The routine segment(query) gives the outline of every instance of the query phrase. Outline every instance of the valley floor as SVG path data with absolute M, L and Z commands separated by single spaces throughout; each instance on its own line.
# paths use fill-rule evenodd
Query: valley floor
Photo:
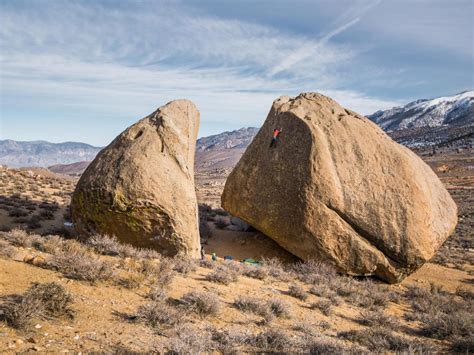
M 474 163 L 471 152 L 433 156 L 421 154 L 446 185 L 459 207 L 459 224 L 454 235 L 445 243 L 433 260 L 398 285 L 387 285 L 376 280 L 351 278 L 336 274 L 324 265 L 310 263 L 302 264 L 272 241 L 256 231 L 243 232 L 233 228 L 229 216 L 219 208 L 219 197 L 230 169 L 220 168 L 197 172 L 196 181 L 199 202 L 207 205 L 205 218 L 208 228 L 205 246 L 208 260 L 199 264 L 188 260 L 165 259 L 153 253 L 122 246 L 113 241 L 81 243 L 69 238 L 72 232 L 64 223 L 69 217 L 68 207 L 75 180 L 41 171 L 0 169 L 0 224 L 5 232 L 0 232 L 0 348 L 10 352 L 29 351 L 126 351 L 143 352 L 173 350 L 179 353 L 246 351 L 301 351 L 305 352 L 380 351 L 472 351 L 474 332 L 473 306 L 474 284 L 473 242 L 474 218 Z M 72 296 L 72 300 L 55 305 L 56 313 L 52 314 L 48 304 L 38 299 L 35 283 L 49 285 L 48 292 L 62 290 Z M 247 258 L 267 261 L 260 266 L 244 265 L 239 262 L 224 262 L 221 258 L 229 254 L 236 260 Z M 214 251 L 220 258 L 211 263 L 209 255 Z M 33 234 L 10 230 L 20 226 Z M 44 309 L 43 313 L 33 312 L 31 305 Z

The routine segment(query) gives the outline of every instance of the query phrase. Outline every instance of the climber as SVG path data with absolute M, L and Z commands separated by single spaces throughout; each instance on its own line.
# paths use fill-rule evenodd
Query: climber
M 270 144 L 270 148 L 275 147 L 276 147 L 277 143 L 278 141 L 279 143 L 279 136 L 282 132 L 282 128 L 278 129 L 279 128 L 275 128 L 273 132 L 273 136 Z

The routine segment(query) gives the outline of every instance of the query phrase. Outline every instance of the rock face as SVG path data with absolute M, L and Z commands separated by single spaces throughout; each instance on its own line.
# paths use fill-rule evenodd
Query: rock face
M 86 235 L 93 233 L 115 235 L 119 240 L 136 246 L 154 248 L 166 255 L 174 255 L 181 253 L 198 258 L 200 251 L 197 202 L 194 185 L 194 155 L 200 116 L 196 106 L 188 100 L 177 100 L 169 103 L 125 130 L 110 145 L 103 149 L 88 167 L 82 176 L 73 195 L 71 207 L 73 220 L 78 231 Z
M 453 231 L 457 222 L 457 206 L 432 170 L 415 154 L 392 140 L 370 120 L 344 108 L 328 97 L 315 93 L 306 93 L 294 98 L 282 97 L 275 101 L 263 126 L 227 180 L 222 198 L 222 206 L 233 215 L 241 218 L 271 238 L 293 254 L 303 259 L 320 259 L 328 261 L 341 271 L 354 275 L 374 275 L 391 283 L 399 282 L 429 259 Z M 269 147 L 274 128 L 282 128 L 280 140 L 274 148 Z

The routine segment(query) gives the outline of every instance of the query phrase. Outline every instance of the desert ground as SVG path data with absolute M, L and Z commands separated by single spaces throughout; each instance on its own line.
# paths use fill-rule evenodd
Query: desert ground
M 7 352 L 40 351 L 68 352 L 103 351 L 198 353 L 243 351 L 338 353 L 343 351 L 366 352 L 473 352 L 474 321 L 473 317 L 474 273 L 474 157 L 472 150 L 448 150 L 434 153 L 428 150 L 417 151 L 439 176 L 458 205 L 459 222 L 456 230 L 431 261 L 398 285 L 389 285 L 371 278 L 355 278 L 336 274 L 329 266 L 316 262 L 303 263 L 256 230 L 241 231 L 220 207 L 220 195 L 231 168 L 217 163 L 198 167 L 196 174 L 196 189 L 200 206 L 202 239 L 207 255 L 204 261 L 162 258 L 155 252 L 118 244 L 113 238 L 93 238 L 87 241 L 76 240 L 69 224 L 69 203 L 77 178 L 52 173 L 45 169 L 0 169 L 0 348 Z M 264 263 L 257 265 L 240 263 L 247 257 Z M 216 253 L 218 261 L 211 261 L 211 253 Z M 234 261 L 223 261 L 224 256 L 231 256 Z

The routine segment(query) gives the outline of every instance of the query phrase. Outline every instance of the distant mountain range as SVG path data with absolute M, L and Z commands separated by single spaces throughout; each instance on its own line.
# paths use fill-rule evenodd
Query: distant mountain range
M 418 100 L 402 106 L 383 111 L 379 111 L 367 117 L 384 129 L 394 139 L 398 142 L 410 147 L 443 146 L 468 146 L 474 144 L 474 91 L 466 91 L 455 95 L 426 100 Z
M 417 100 L 406 105 L 383 111 L 378 111 L 367 117 L 383 128 L 394 139 L 400 143 L 412 147 L 416 147 L 465 144 L 474 144 L 474 91 L 467 91 L 456 95 L 427 100 Z M 94 158 L 101 148 L 82 143 L 70 142 L 56 144 L 43 141 L 25 142 L 19 142 L 11 140 L 0 140 L 0 163 L 12 167 L 38 166 L 49 167 L 51 171 L 64 174 L 77 174 L 82 172 L 88 164 Z M 198 139 L 196 149 L 196 170 L 204 170 L 233 167 L 257 133 L 260 128 L 248 127 Z
M 438 127 L 443 125 L 458 126 L 474 123 L 474 91 L 466 91 L 459 94 L 452 96 L 441 97 L 433 99 L 425 99 L 412 102 L 404 106 L 395 107 L 391 109 L 382 111 L 378 111 L 367 117 L 376 123 L 387 132 L 403 129 L 429 127 Z
M 201 138 L 197 140 L 196 151 L 205 151 L 229 149 L 233 149 L 246 148 L 251 142 L 260 129 L 258 128 L 252 127 L 248 127 L 232 131 L 227 131 L 219 134 Z
M 33 141 L 23 142 L 11 140 L 0 140 L 0 164 L 6 165 L 12 167 L 45 167 L 57 164 L 68 164 L 83 161 L 88 161 L 93 160 L 101 148 L 92 146 L 84 143 L 71 142 L 57 143 L 52 143 L 44 141 Z

